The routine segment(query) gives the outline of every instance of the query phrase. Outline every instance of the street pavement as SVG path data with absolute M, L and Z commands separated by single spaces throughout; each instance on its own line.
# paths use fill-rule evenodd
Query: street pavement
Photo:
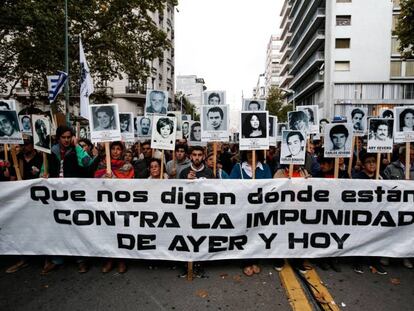
M 6 267 L 13 262 L 12 258 L 2 256 L 0 260 L 0 311 L 41 310 L 75 311 L 80 310 L 257 310 L 292 310 L 284 288 L 281 284 L 278 274 L 267 261 L 262 264 L 262 273 L 248 278 L 241 273 L 241 263 L 236 261 L 223 261 L 206 263 L 207 278 L 195 279 L 191 282 L 179 277 L 181 264 L 173 271 L 171 262 L 155 262 L 156 269 L 149 269 L 148 261 L 128 260 L 128 272 L 120 275 L 114 270 L 107 274 L 100 273 L 101 262 L 96 259 L 90 271 L 85 274 L 79 274 L 74 260 L 68 259 L 63 267 L 45 276 L 40 275 L 42 261 L 38 258 L 33 258 L 30 266 L 14 274 L 3 273 Z M 372 274 L 368 270 L 362 275 L 355 274 L 348 263 L 342 263 L 342 272 L 324 271 L 316 267 L 321 280 L 325 284 L 341 310 L 414 310 L 414 270 L 409 270 L 397 264 L 387 268 L 389 275 Z

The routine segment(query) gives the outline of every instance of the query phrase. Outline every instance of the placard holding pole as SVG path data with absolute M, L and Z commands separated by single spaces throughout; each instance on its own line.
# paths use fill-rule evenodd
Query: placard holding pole
M 214 177 L 217 177 L 217 166 L 216 168 L 217 164 L 217 142 L 213 142 L 213 171 Z
M 255 172 L 256 174 L 256 151 L 254 150 L 252 150 L 252 179 L 256 179 Z
M 349 159 L 348 170 L 348 174 L 349 178 L 352 178 L 351 172 L 352 174 L 352 168 L 354 152 L 355 144 L 355 136 L 353 136 L 352 139 L 351 151 L 351 155 Z
M 9 162 L 8 161 L 9 159 L 8 156 L 8 144 L 4 144 L 4 157 L 5 161 Z
M 381 153 L 377 153 L 376 169 L 376 180 L 378 180 L 380 175 L 380 171 L 381 159 Z
M 164 153 L 164 150 L 161 150 L 161 160 L 160 175 L 160 179 L 164 179 L 164 155 L 165 157 Z
M 106 173 L 109 175 L 111 175 L 112 171 L 111 170 L 111 159 L 110 150 L 110 146 L 109 142 L 104 142 L 105 146 L 106 164 Z
M 43 157 L 43 173 L 46 177 L 49 173 L 48 172 L 48 162 L 47 153 L 43 152 L 42 151 Z
M 288 177 L 291 178 L 292 178 L 293 174 L 294 166 L 293 164 L 289 164 L 289 172 Z
M 406 180 L 410 180 L 410 171 L 411 167 L 410 158 L 410 142 L 406 142 L 406 147 L 405 164 L 405 178 Z
M 11 148 L 11 152 L 13 163 L 14 168 L 15 168 L 16 175 L 18 180 L 22 180 L 21 174 L 17 158 L 16 151 L 16 145 L 12 145 Z
M 338 179 L 339 175 L 339 158 L 335 158 L 334 165 L 334 178 L 337 179 Z

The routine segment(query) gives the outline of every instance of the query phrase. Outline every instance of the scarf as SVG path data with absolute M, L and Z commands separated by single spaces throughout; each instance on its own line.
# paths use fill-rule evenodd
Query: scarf
M 111 159 L 111 170 L 113 174 L 113 178 L 125 179 L 129 179 L 134 178 L 134 171 L 133 167 L 130 163 L 126 163 L 123 160 Z M 95 173 L 95 178 L 103 178 L 106 173 L 106 163 L 107 162 L 104 161 L 100 162 L 97 169 Z

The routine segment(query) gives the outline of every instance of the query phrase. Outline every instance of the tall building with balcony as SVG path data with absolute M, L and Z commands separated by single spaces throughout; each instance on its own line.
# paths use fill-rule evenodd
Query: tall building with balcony
M 398 52 L 398 43 L 393 31 L 400 11 L 399 0 L 334 0 L 330 1 L 320 0 L 309 1 L 303 0 L 285 0 L 281 12 L 281 76 L 280 87 L 290 90 L 288 100 L 298 105 L 319 105 L 325 117 L 344 114 L 348 105 L 357 105 L 368 107 L 370 114 L 376 115 L 380 107 L 391 108 L 395 105 L 414 104 L 414 60 L 403 60 Z
M 281 55 L 280 50 L 282 42 L 279 36 L 275 35 L 271 35 L 267 46 L 266 57 L 266 63 L 264 76 L 265 78 L 265 95 L 267 96 L 269 89 L 273 86 L 279 86 L 280 76 L 279 77 L 281 67 L 280 62 Z
M 256 85 L 253 89 L 253 98 L 258 99 L 265 99 L 267 94 L 266 93 L 266 82 L 265 75 L 264 73 L 259 75 L 257 81 Z
M 195 105 L 196 109 L 198 114 L 202 103 L 202 95 L 204 90 L 206 90 L 205 82 L 203 78 L 199 78 L 195 75 L 180 75 L 176 77 L 176 90 L 177 94 L 179 93 L 184 96 L 189 100 L 191 104 Z

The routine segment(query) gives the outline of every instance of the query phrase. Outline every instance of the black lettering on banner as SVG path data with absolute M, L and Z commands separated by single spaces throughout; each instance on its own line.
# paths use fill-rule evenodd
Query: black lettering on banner
M 388 202 L 400 202 L 401 200 L 401 192 L 400 190 L 396 190 L 390 189 L 392 190 L 388 190 L 387 199 Z
M 399 211 L 398 220 L 398 226 L 403 226 L 410 225 L 414 224 L 414 212 L 404 211 L 400 212 Z M 408 216 L 407 218 L 405 217 Z
M 372 215 L 371 212 L 363 210 L 354 210 L 352 214 L 352 225 L 357 226 L 366 226 L 370 224 L 372 219 Z M 361 218 L 360 216 L 365 217 L 365 219 Z
M 73 214 L 73 223 L 76 225 L 82 226 L 87 225 L 92 225 L 94 222 L 94 216 L 93 211 L 89 210 L 75 210 Z M 82 219 L 82 215 L 84 215 L 87 217 L 84 219 Z
M 253 214 L 253 227 L 263 226 L 267 226 L 271 224 L 273 225 L 277 225 L 278 223 L 278 210 L 275 210 L 268 213 L 267 217 L 264 216 L 266 215 L 262 212 Z M 250 226 L 252 225 L 248 226 L 246 227 L 248 228 L 252 227 Z
M 115 194 L 115 200 L 118 202 L 129 202 L 131 197 L 130 193 L 127 191 L 116 191 Z
M 40 201 L 44 204 L 46 205 L 49 204 L 48 201 L 50 199 L 50 195 L 49 190 L 47 187 L 43 186 L 34 186 L 30 188 L 31 198 L 32 200 L 36 201 Z M 38 193 L 39 191 L 40 193 L 40 194 Z
M 104 201 L 108 202 L 113 202 L 113 195 L 111 191 L 103 190 L 98 190 L 97 193 L 97 201 L 99 202 L 103 202 L 104 200 L 104 196 L 106 196 L 107 199 Z
M 376 226 L 380 225 L 383 227 L 396 227 L 396 224 L 391 215 L 388 211 L 379 211 L 378 215 L 375 218 L 372 224 L 372 226 Z
M 358 202 L 368 203 L 373 202 L 373 191 L 369 190 L 362 190 L 357 192 L 359 197 Z
M 310 243 L 311 246 L 315 248 L 328 248 L 330 245 L 330 237 L 328 233 L 322 232 L 319 232 L 311 234 Z
M 299 243 L 303 244 L 302 248 L 305 249 L 307 249 L 309 244 L 309 235 L 308 233 L 304 233 L 302 238 L 295 238 L 295 233 L 292 233 L 292 232 L 288 234 L 288 241 L 289 249 L 295 249 L 295 243 Z
M 188 209 L 198 209 L 200 206 L 200 193 L 196 192 L 189 192 L 185 194 L 185 202 L 188 203 L 184 206 Z
M 350 234 L 348 233 L 345 234 L 341 237 L 340 237 L 335 233 L 330 233 L 333 238 L 337 243 L 338 245 L 338 249 L 343 249 L 343 246 L 345 242 L 350 236 Z
M 239 236 L 230 236 L 229 246 L 229 250 L 233 250 L 236 249 L 240 250 L 244 250 L 244 246 L 248 243 L 247 242 L 248 239 L 246 235 L 241 235 Z
M 70 210 L 55 209 L 53 213 L 54 217 L 56 223 L 61 224 L 65 224 L 70 225 L 72 224 L 70 220 L 66 219 L 62 219 L 60 215 L 69 216 L 70 216 L 71 213 Z M 46 204 L 48 204 L 47 202 Z
M 148 201 L 148 191 L 133 191 L 133 202 L 140 203 L 144 203 Z
M 222 236 L 210 236 L 209 239 L 209 253 L 214 253 L 224 251 L 228 250 L 227 249 L 227 247 L 223 246 L 222 245 L 228 241 L 228 237 Z
M 173 240 L 168 248 L 169 251 L 175 251 L 186 252 L 190 252 L 190 251 L 184 237 L 181 235 L 177 235 L 175 236 L 174 236 Z
M 178 221 L 174 215 L 174 214 L 170 212 L 165 212 L 167 213 L 164 213 L 158 225 L 158 227 L 164 228 L 162 227 L 173 228 L 180 228 L 179 222 Z
M 129 227 L 130 225 L 130 218 L 133 217 L 135 218 L 138 217 L 139 213 L 138 211 L 118 211 L 117 214 L 122 217 L 124 218 L 124 227 Z
M 335 211 L 331 210 L 325 210 L 322 217 L 322 223 L 323 225 L 327 225 L 328 223 L 328 217 L 332 223 L 332 224 L 337 225 L 342 225 L 343 219 L 343 210 L 338 210 L 336 215 Z
M 193 251 L 197 253 L 198 252 L 200 251 L 200 245 L 206 240 L 207 236 L 202 236 L 198 239 L 196 239 L 192 236 L 187 236 L 188 239 L 193 246 Z
M 140 227 L 145 227 L 145 225 L 149 225 L 147 226 L 150 227 L 154 228 L 156 223 L 158 219 L 158 215 L 156 212 L 146 211 L 142 211 L 140 217 Z
M 281 210 L 280 213 L 280 224 L 283 225 L 290 221 L 291 222 L 296 222 L 299 218 L 299 211 L 297 210 Z
M 310 239 L 309 237 L 309 233 L 303 233 L 303 237 L 295 237 L 295 233 L 289 233 L 288 237 L 289 243 L 289 249 L 295 249 L 295 243 L 304 245 L 302 247 L 298 246 L 297 248 L 301 248 L 306 249 L 309 247 L 309 243 L 313 248 L 326 248 L 330 247 L 331 243 L 331 236 L 336 243 L 337 241 L 337 248 L 342 249 L 345 242 L 351 234 L 347 233 L 340 237 L 335 233 L 318 232 L 310 234 Z
M 137 235 L 137 249 L 140 250 L 155 250 L 157 246 L 150 243 L 156 240 L 156 235 L 152 234 L 146 235 L 142 234 L 138 234 L 140 235 Z
M 109 218 L 106 212 L 105 214 L 105 211 L 99 210 L 97 210 L 96 213 L 96 225 L 100 226 L 102 223 L 102 219 L 106 226 L 115 226 L 115 213 L 114 211 L 110 211 L 109 214 Z
M 198 217 L 199 217 L 198 213 L 192 213 L 192 228 L 195 229 L 210 229 L 208 228 L 215 229 L 219 228 L 222 229 L 234 229 L 234 226 L 231 221 L 229 217 L 226 213 L 219 213 L 216 218 L 213 224 L 211 225 L 208 223 L 199 223 L 198 221 Z
M 251 204 L 262 204 L 263 202 L 263 190 L 262 188 L 258 188 L 258 191 L 255 193 L 249 193 L 248 198 L 248 202 Z
M 312 211 L 304 209 L 306 210 L 301 210 L 300 217 L 302 224 L 319 224 L 321 221 L 321 211 L 322 210 L 318 209 L 314 212 L 316 213 L 314 219 L 311 219 L 307 218 L 308 212 L 310 213 Z
M 356 202 L 356 192 L 352 190 L 344 190 L 342 193 L 342 201 L 347 203 Z
M 134 249 L 135 245 L 135 238 L 133 235 L 127 234 L 117 234 L 118 248 L 121 249 L 126 249 L 130 250 Z
M 264 234 L 263 233 L 259 233 L 259 235 L 261 238 L 265 243 L 265 249 L 271 249 L 271 245 L 272 241 L 276 238 L 277 234 L 278 233 L 272 233 L 269 238 Z

